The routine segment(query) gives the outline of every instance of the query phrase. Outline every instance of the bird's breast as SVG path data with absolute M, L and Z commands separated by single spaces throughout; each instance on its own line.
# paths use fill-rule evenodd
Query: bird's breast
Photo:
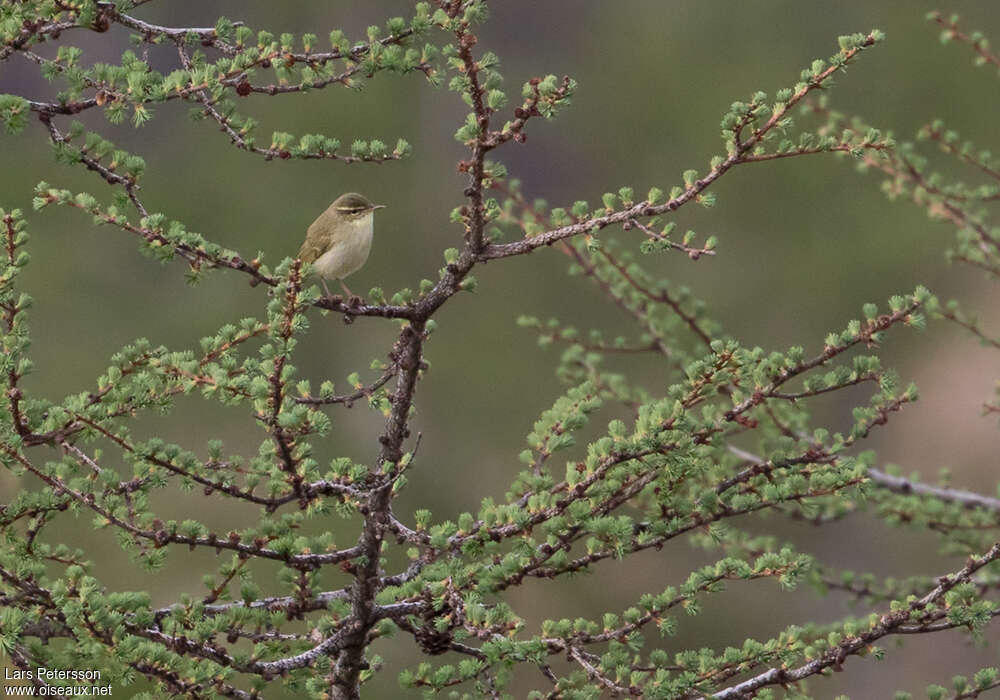
M 369 215 L 358 220 L 349 222 L 343 227 L 344 235 L 339 238 L 330 249 L 318 258 L 313 264 L 314 269 L 318 274 L 327 279 L 342 279 L 356 271 L 367 261 L 370 253 L 373 236 L 373 217 Z

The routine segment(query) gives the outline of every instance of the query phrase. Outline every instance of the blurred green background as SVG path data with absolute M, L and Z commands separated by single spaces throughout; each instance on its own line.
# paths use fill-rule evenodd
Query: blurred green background
M 554 123 L 532 122 L 526 145 L 509 145 L 496 155 L 524 182 L 525 193 L 560 206 L 629 184 L 641 194 L 654 184 L 668 190 L 688 167 L 705 172 L 709 158 L 722 150 L 717 122 L 731 101 L 794 84 L 802 67 L 837 50 L 837 35 L 880 27 L 889 37 L 836 79 L 833 104 L 905 139 L 936 116 L 983 146 L 995 145 L 1000 93 L 995 75 L 974 68 L 967 47 L 942 47 L 925 11 L 963 9 L 965 26 L 1000 38 L 1000 5 L 903 0 L 860 3 L 509 1 L 495 3 L 477 49 L 497 52 L 511 97 L 534 75 L 569 74 L 581 84 L 573 105 Z M 467 181 L 454 169 L 465 150 L 451 138 L 467 111 L 456 95 L 417 76 L 379 76 L 360 93 L 338 88 L 279 98 L 253 96 L 240 109 L 260 119 L 259 139 L 274 130 L 327 133 L 349 144 L 354 138 L 408 139 L 415 155 L 402 163 L 348 166 L 331 162 L 269 162 L 236 150 L 212 123 L 187 119 L 188 105 L 168 103 L 140 130 L 109 125 L 97 114 L 83 116 L 84 123 L 147 160 L 142 196 L 147 206 L 249 256 L 259 249 L 272 264 L 296 252 L 306 227 L 338 193 L 354 189 L 390 206 L 379 214 L 372 258 L 350 281 L 353 289 L 416 287 L 422 277 L 435 278 L 443 249 L 458 244 L 462 232 L 447 220 Z M 954 232 L 906 203 L 890 203 L 879 191 L 876 175 L 859 176 L 845 159 L 816 156 L 739 168 L 714 185 L 717 207 L 680 212 L 678 224 L 720 238 L 719 255 L 694 262 L 670 253 L 644 259 L 661 276 L 690 284 L 730 333 L 750 346 L 820 348 L 825 334 L 859 315 L 861 305 L 925 284 L 943 298 L 960 297 L 983 310 L 986 327 L 1000 328 L 995 288 L 942 258 Z M 481 497 L 503 498 L 532 423 L 561 390 L 552 371 L 558 352 L 536 350 L 534 334 L 514 326 L 516 315 L 556 316 L 580 327 L 630 328 L 613 307 L 583 280 L 565 276 L 565 257 L 548 250 L 478 269 L 479 292 L 456 296 L 438 315 L 439 329 L 426 349 L 431 368 L 419 387 L 415 428 L 423 437 L 416 468 L 396 510 L 407 519 L 416 507 L 431 508 L 438 520 L 476 509 Z M 70 209 L 30 215 L 32 263 L 22 280 L 36 301 L 32 314 L 36 368 L 25 388 L 52 398 L 89 388 L 118 347 L 140 336 L 176 349 L 191 347 L 225 323 L 262 313 L 266 294 L 235 273 L 216 272 L 194 288 L 186 287 L 180 262 L 162 267 L 138 255 L 135 241 Z M 882 358 L 922 388 L 922 398 L 869 440 L 884 461 L 930 476 L 949 467 L 957 484 L 992 494 L 997 483 L 996 424 L 978 412 L 1000 373 L 1000 358 L 945 325 L 932 325 L 927 333 L 892 332 Z M 679 542 L 621 563 L 605 562 L 590 577 L 524 585 L 510 600 L 529 619 L 619 611 L 644 593 L 682 582 L 692 567 L 715 558 Z M 751 530 L 776 532 L 832 566 L 891 574 L 942 574 L 958 565 L 935 554 L 932 536 L 889 528 L 865 515 L 820 530 L 773 519 L 744 522 Z M 809 589 L 786 594 L 763 582 L 738 586 L 706 602 L 702 616 L 683 620 L 677 637 L 661 642 L 672 649 L 738 644 L 748 636 L 764 639 L 790 623 L 832 621 L 848 610 L 837 594 L 819 600 Z M 141 18 L 174 25 L 210 26 L 220 14 L 275 31 L 326 33 L 335 26 L 360 39 L 366 26 L 412 11 L 409 1 L 311 2 L 154 2 L 136 11 Z M 971 648 L 951 634 L 911 639 L 881 663 L 853 659 L 833 681 L 813 681 L 817 697 L 883 698 L 898 688 L 912 691 L 997 662 L 994 648 Z M 94 532 L 86 517 L 57 531 L 89 550 L 97 575 L 115 589 L 151 589 L 158 604 L 174 601 L 181 590 L 201 595 L 201 576 L 214 569 L 215 554 L 174 552 L 165 570 L 148 577 L 129 564 L 111 532 Z M 385 355 L 395 335 L 393 323 L 361 318 L 351 326 L 313 313 L 313 332 L 301 343 L 300 375 L 339 381 Z M 33 122 L 21 137 L 0 136 L 0 206 L 30 208 L 31 190 L 39 180 L 106 198 L 108 187 L 93 174 L 54 163 L 43 127 Z M 201 453 L 210 438 L 222 437 L 230 451 L 253 454 L 262 436 L 244 412 L 185 398 L 171 416 L 145 418 L 141 432 L 165 436 Z M 382 416 L 358 406 L 331 411 L 335 430 L 316 451 L 373 463 Z M 240 526 L 253 519 L 254 511 L 228 509 L 216 498 L 174 493 L 159 503 L 164 518 L 198 517 L 217 529 Z M 35 67 L 16 55 L 0 65 L 0 91 L 49 98 L 58 88 L 41 81 Z M 404 640 L 376 645 L 389 669 L 368 687 L 364 697 L 399 697 L 396 671 L 417 658 Z M 108 35 L 66 34 L 91 61 L 116 60 L 128 41 L 118 27 Z M 817 418 L 844 429 L 860 393 L 817 404 Z M 340 545 L 353 544 L 356 528 L 337 523 Z M 20 486 L 8 474 L 0 474 L 3 494 Z M 160 70 L 172 65 L 165 52 L 152 58 Z M 260 568 L 260 583 L 274 586 L 273 575 Z M 659 374 L 645 366 L 654 390 Z

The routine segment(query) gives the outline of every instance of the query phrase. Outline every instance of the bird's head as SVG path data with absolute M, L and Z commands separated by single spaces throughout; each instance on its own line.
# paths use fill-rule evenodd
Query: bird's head
M 385 205 L 375 204 L 362 195 L 357 193 L 345 193 L 336 199 L 331 207 L 341 216 L 348 219 L 355 219 L 369 215 L 377 209 L 384 208 Z

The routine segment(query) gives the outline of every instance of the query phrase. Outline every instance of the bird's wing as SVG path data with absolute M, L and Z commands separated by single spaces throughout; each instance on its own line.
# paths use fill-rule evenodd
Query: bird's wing
M 297 257 L 304 262 L 311 263 L 316 261 L 329 247 L 329 235 L 322 235 L 317 233 L 321 228 L 322 219 L 327 215 L 325 212 L 312 223 L 308 229 L 306 239 L 301 247 Z M 326 227 L 328 231 L 331 227 Z

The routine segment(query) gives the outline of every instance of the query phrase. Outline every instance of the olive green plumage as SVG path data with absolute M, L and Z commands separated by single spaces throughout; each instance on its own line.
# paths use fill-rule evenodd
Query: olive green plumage
M 374 204 L 362 195 L 355 193 L 346 193 L 337 198 L 308 228 L 305 240 L 301 247 L 297 257 L 304 262 L 312 264 L 314 272 L 319 276 L 325 291 L 330 294 L 324 280 L 340 280 L 345 292 L 350 293 L 341 280 L 362 267 L 369 256 L 373 235 L 373 212 L 383 206 Z
M 346 193 L 337 198 L 308 228 L 306 238 L 300 249 L 297 257 L 304 262 L 312 263 L 331 248 L 337 229 L 337 224 L 342 221 L 363 215 L 382 206 L 373 204 L 363 195 L 356 193 Z

